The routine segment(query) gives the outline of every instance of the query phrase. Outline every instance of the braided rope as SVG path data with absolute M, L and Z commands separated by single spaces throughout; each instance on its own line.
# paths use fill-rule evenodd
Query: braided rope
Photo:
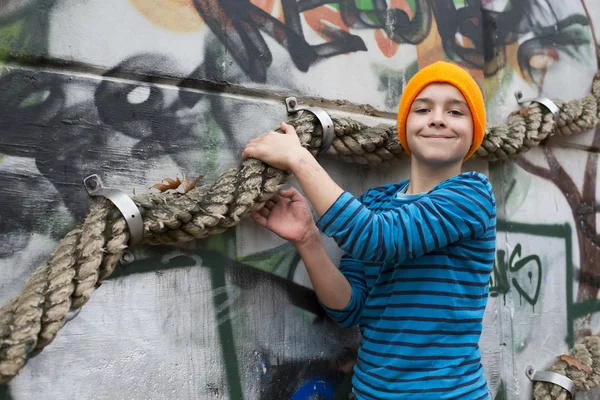
M 125 220 L 110 202 L 101 199 L 92 209 L 81 225 L 66 235 L 52 254 L 49 261 L 38 268 L 26 282 L 23 291 L 0 309 L 0 384 L 9 382 L 25 364 L 27 359 L 35 355 L 51 342 L 63 324 L 68 311 L 82 307 L 104 278 L 110 275 L 127 248 L 129 236 Z M 175 244 L 218 234 L 233 226 L 259 208 L 289 180 L 291 174 L 271 167 L 255 159 L 247 159 L 238 166 L 227 170 L 211 185 L 200 186 L 186 193 L 153 193 L 134 196 L 133 200 L 140 210 L 144 223 L 144 244 Z M 600 73 L 593 80 L 592 93 L 579 100 L 554 102 L 561 108 L 557 119 L 541 105 L 533 103 L 512 114 L 507 124 L 488 127 L 484 142 L 477 152 L 477 156 L 491 161 L 505 159 L 533 148 L 552 135 L 568 135 L 593 129 L 598 123 L 600 116 Z M 327 153 L 344 161 L 365 165 L 376 165 L 401 159 L 405 154 L 398 140 L 395 126 L 379 125 L 371 128 L 350 118 L 333 118 L 335 137 Z M 317 119 L 311 113 L 304 113 L 289 122 L 296 130 L 303 146 L 315 156 L 321 146 L 323 133 Z
M 600 72 L 594 76 L 591 93 L 580 99 L 568 101 L 558 100 L 553 100 L 560 110 L 556 118 L 544 107 L 537 103 L 533 103 L 510 115 L 507 125 L 489 126 L 481 147 L 477 150 L 476 155 L 489 161 L 504 160 L 535 147 L 539 146 L 541 142 L 554 135 L 568 136 L 591 130 L 597 125 L 600 118 Z
M 587 391 L 594 388 L 600 384 L 600 336 L 589 336 L 584 339 L 583 343 L 576 344 L 571 353 L 576 362 L 566 360 L 562 357 L 558 357 L 549 370 L 570 378 L 574 382 L 576 391 Z M 567 400 L 571 399 L 571 395 L 562 387 L 551 383 L 543 382 L 536 382 L 534 385 L 533 396 L 534 400 Z

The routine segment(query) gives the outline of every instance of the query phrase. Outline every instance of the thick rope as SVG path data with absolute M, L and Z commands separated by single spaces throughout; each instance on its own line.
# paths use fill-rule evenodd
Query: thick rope
M 589 336 L 584 339 L 583 343 L 575 345 L 571 353 L 571 357 L 558 357 L 549 370 L 567 377 L 574 381 L 576 392 L 587 391 L 594 388 L 600 384 L 600 336 Z M 534 385 L 533 396 L 534 400 L 571 400 L 571 395 L 562 387 L 551 383 L 543 382 L 536 382 Z
M 595 75 L 592 85 L 592 92 L 581 99 L 567 101 L 553 100 L 560 110 L 555 120 L 550 112 L 542 105 L 534 103 L 510 115 L 507 125 L 490 126 L 487 131 L 483 143 L 476 153 L 478 157 L 484 158 L 490 161 L 503 160 L 527 151 L 536 146 L 549 137 L 555 135 L 567 136 L 591 130 L 597 125 L 600 118 L 599 106 L 600 102 L 600 72 Z
M 84 305 L 104 278 L 110 275 L 127 247 L 129 236 L 125 220 L 110 202 L 102 200 L 94 206 L 82 224 L 71 232 L 61 241 L 48 262 L 37 269 L 26 282 L 23 291 L 0 310 L 0 383 L 8 383 L 25 364 L 27 360 L 49 344 L 63 325 L 68 312 Z M 259 208 L 289 180 L 291 174 L 271 167 L 255 159 L 249 159 L 223 173 L 214 184 L 197 187 L 186 193 L 154 193 L 139 195 L 132 198 L 140 210 L 144 223 L 144 242 L 148 244 L 175 244 L 218 234 L 233 226 Z M 477 152 L 477 156 L 491 161 L 505 159 L 528 150 L 553 135 L 568 135 L 593 129 L 598 123 L 600 116 L 600 73 L 593 80 L 592 94 L 578 100 L 554 102 L 561 108 L 556 121 L 548 110 L 535 102 L 510 115 L 507 125 L 489 126 L 484 142 Z M 345 161 L 365 165 L 376 165 L 399 160 L 405 156 L 396 134 L 396 127 L 383 125 L 368 127 L 350 118 L 333 118 L 335 137 L 327 153 Z M 316 118 L 310 113 L 305 113 L 288 122 L 295 127 L 303 146 L 316 156 L 322 142 L 322 130 Z

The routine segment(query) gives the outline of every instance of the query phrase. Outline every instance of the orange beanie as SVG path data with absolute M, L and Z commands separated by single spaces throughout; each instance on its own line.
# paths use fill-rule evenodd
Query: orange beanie
M 486 121 L 486 116 L 483 96 L 476 82 L 466 70 L 454 64 L 442 61 L 438 61 L 422 69 L 410 79 L 402 95 L 398 111 L 398 134 L 400 142 L 406 152 L 410 155 L 411 151 L 408 147 L 406 135 L 406 121 L 412 104 L 417 95 L 428 85 L 432 83 L 448 83 L 460 90 L 467 103 L 471 113 L 473 124 L 473 140 L 469 151 L 465 157 L 466 161 L 477 149 L 481 145 L 485 133 Z

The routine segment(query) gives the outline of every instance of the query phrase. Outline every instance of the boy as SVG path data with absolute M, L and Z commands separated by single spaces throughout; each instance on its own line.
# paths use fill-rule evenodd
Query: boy
M 320 219 L 315 226 L 307 201 L 293 188 L 283 190 L 253 216 L 256 221 L 295 245 L 305 264 L 317 295 L 329 315 L 342 326 L 360 325 L 362 336 L 353 378 L 353 391 L 358 399 L 489 399 L 478 346 L 495 252 L 496 216 L 495 201 L 490 183 L 484 175 L 475 172 L 461 173 L 462 162 L 473 154 L 482 141 L 485 130 L 485 113 L 483 96 L 477 84 L 467 72 L 454 64 L 438 62 L 419 71 L 409 82 L 402 96 L 398 113 L 398 131 L 400 142 L 411 158 L 410 180 L 369 189 L 358 199 L 341 189 L 300 144 L 293 127 L 282 123 L 283 135 L 270 132 L 250 141 L 243 153 L 243 158 L 255 157 L 275 167 L 292 171 Z M 339 271 L 326 253 L 318 229 L 333 238 L 344 252 Z

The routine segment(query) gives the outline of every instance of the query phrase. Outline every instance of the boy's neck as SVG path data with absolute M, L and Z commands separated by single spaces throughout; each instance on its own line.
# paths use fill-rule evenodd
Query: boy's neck
M 411 161 L 410 182 L 406 193 L 411 194 L 426 193 L 440 183 L 448 179 L 461 173 L 462 161 L 455 164 L 439 166 L 441 165 L 429 165 L 421 163 L 412 156 Z

